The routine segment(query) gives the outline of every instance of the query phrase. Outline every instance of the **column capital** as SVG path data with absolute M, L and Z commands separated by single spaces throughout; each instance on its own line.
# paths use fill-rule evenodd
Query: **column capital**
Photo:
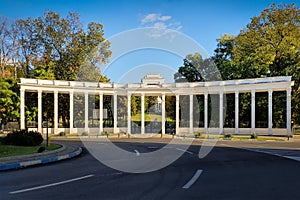
M 236 97 L 239 96 L 239 90 L 237 90 L 236 89 L 235 94 Z
M 73 92 L 75 91 L 71 90 L 70 89 L 69 94 L 73 95 L 75 93 Z

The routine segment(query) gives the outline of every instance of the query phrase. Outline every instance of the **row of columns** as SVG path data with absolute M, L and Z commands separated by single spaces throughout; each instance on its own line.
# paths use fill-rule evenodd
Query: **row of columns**
M 291 135 L 291 89 L 287 89 L 287 100 L 286 104 L 287 108 L 286 118 L 287 130 L 287 135 Z M 219 93 L 219 133 L 222 134 L 223 132 L 224 111 L 223 110 L 223 98 L 224 94 L 221 90 Z M 20 93 L 21 100 L 20 103 L 21 124 L 21 129 L 25 129 L 25 90 L 21 88 Z M 270 88 L 268 91 L 268 129 L 270 136 L 272 133 L 272 94 L 273 92 Z M 255 90 L 251 90 L 251 134 L 255 133 Z M 239 133 L 239 91 L 235 91 L 235 134 Z M 42 90 L 38 90 L 38 131 L 42 133 Z M 208 133 L 208 92 L 204 92 L 204 129 L 205 133 Z M 54 91 L 54 133 L 58 128 L 58 91 Z M 131 131 L 131 95 L 129 92 L 127 95 L 127 123 L 128 129 L 127 131 L 130 135 Z M 193 107 L 194 109 L 193 100 L 193 94 L 189 94 L 189 113 L 190 117 L 189 124 L 189 132 L 193 134 Z M 145 132 L 145 114 L 144 116 L 145 106 L 144 102 L 145 100 L 145 95 L 143 92 L 141 95 L 141 133 L 144 134 Z M 103 131 L 103 94 L 102 91 L 99 95 L 99 117 L 100 121 L 99 125 L 100 133 L 104 132 Z M 70 91 L 70 131 L 71 133 L 74 124 L 73 119 L 74 113 L 73 109 L 74 105 L 74 95 L 73 91 Z M 176 133 L 179 133 L 179 114 L 180 110 L 179 103 L 180 95 L 176 93 L 176 104 L 175 108 L 176 118 Z M 162 134 L 165 134 L 165 123 L 166 119 L 165 104 L 165 99 L 166 95 L 162 93 Z M 115 92 L 114 97 L 113 109 L 114 113 L 114 132 L 117 132 L 117 95 Z M 85 91 L 85 131 L 88 131 L 88 97 L 89 93 Z

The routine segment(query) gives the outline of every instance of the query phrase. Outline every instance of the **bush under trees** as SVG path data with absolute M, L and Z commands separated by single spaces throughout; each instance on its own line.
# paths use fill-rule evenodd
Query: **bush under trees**
M 3 138 L 1 142 L 4 144 L 8 145 L 25 146 L 35 146 L 39 145 L 43 142 L 43 138 L 41 134 L 38 132 L 34 131 L 22 130 L 17 130 L 19 131 L 14 131 Z

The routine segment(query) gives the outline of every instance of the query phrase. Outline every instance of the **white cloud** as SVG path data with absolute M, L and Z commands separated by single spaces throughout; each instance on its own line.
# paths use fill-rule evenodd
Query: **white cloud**
M 179 31 L 183 28 L 182 27 L 181 23 L 173 20 L 172 17 L 173 16 L 158 14 L 160 13 L 151 13 L 147 15 L 141 20 L 141 26 L 144 27 L 152 27 L 156 28 L 161 29 L 151 33 L 152 37 L 156 37 L 155 38 L 163 36 L 168 34 L 169 33 L 168 29 Z
M 142 25 L 143 24 L 148 23 L 150 22 L 161 21 L 166 21 L 171 19 L 172 18 L 171 16 L 163 15 L 156 13 L 152 13 L 147 15 L 141 20 Z
M 154 13 L 150 14 L 149 14 L 146 16 L 141 20 L 142 24 L 144 24 L 150 22 L 156 21 L 159 17 L 159 15 Z
M 161 22 L 157 22 L 153 24 L 153 27 L 157 28 L 166 29 L 167 27 L 167 25 L 165 23 Z
M 169 20 L 173 17 L 169 16 L 162 16 L 158 19 L 162 21 L 164 21 Z

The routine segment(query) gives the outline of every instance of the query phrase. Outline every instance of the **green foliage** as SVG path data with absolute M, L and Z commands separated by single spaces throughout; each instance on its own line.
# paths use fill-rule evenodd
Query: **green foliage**
M 16 83 L 13 79 L 9 78 L 8 79 L 0 78 L 0 118 L 2 118 L 2 123 L 4 123 L 10 121 L 14 121 L 18 120 L 19 116 L 19 94 L 18 89 Z
M 211 58 L 203 59 L 202 55 L 198 53 L 194 53 L 196 54 L 188 54 L 184 60 L 183 61 L 183 66 L 179 67 L 179 68 L 178 72 L 174 75 L 174 78 L 176 82 L 188 82 L 207 81 L 211 81 L 220 80 L 221 77 L 216 68 L 212 59 Z
M 232 134 L 226 134 L 222 137 L 225 139 L 231 139 L 232 138 Z
M 51 62 L 44 65 L 42 65 L 36 66 L 33 70 L 33 77 L 35 78 L 42 79 L 53 80 L 55 79 L 55 75 L 53 71 L 55 67 L 55 63 Z
M 250 138 L 253 139 L 257 139 L 258 137 L 256 133 L 252 133 L 254 134 L 251 134 Z
M 14 131 L 3 138 L 2 143 L 8 145 L 27 146 L 35 146 L 39 145 L 43 142 L 43 138 L 41 134 L 38 132 L 34 131 L 22 130 L 17 130 L 19 131 Z
M 18 33 L 20 37 L 20 41 L 19 42 L 22 50 L 21 54 L 23 59 L 21 63 L 26 69 L 26 75 L 28 76 L 48 79 L 71 80 L 106 81 L 103 76 L 97 68 L 99 66 L 107 62 L 112 52 L 109 50 L 110 44 L 104 37 L 104 30 L 102 24 L 94 22 L 89 23 L 86 29 L 84 28 L 77 13 L 69 13 L 66 18 L 61 17 L 60 14 L 48 10 L 44 15 L 36 18 L 29 18 L 25 20 L 21 19 L 16 21 L 15 26 L 19 29 Z M 28 66 L 34 66 L 32 73 L 31 68 Z
M 66 132 L 62 132 L 64 131 L 60 132 L 59 131 L 59 136 L 66 136 Z
M 292 80 L 296 82 L 292 92 L 292 105 L 293 107 L 292 118 L 296 123 L 300 123 L 300 88 L 299 90 L 300 81 L 300 9 L 293 4 L 285 5 L 277 5 L 273 4 L 268 8 L 264 9 L 259 16 L 252 17 L 251 21 L 237 36 L 225 34 L 217 40 L 218 44 L 213 57 L 214 62 L 218 67 L 223 79 L 229 80 L 232 79 L 257 78 L 271 76 L 292 76 Z M 274 93 L 273 97 L 274 123 L 275 127 L 282 127 L 285 123 L 286 118 L 285 109 L 285 94 L 278 95 Z M 242 115 L 246 122 L 249 118 L 250 103 L 244 100 L 248 94 L 240 95 L 242 110 L 248 111 Z M 260 109 L 266 109 L 267 105 L 266 99 L 262 98 L 261 103 L 257 105 Z M 257 116 L 258 118 L 264 116 Z
M 88 132 L 83 132 L 82 131 L 81 136 L 88 136 Z

